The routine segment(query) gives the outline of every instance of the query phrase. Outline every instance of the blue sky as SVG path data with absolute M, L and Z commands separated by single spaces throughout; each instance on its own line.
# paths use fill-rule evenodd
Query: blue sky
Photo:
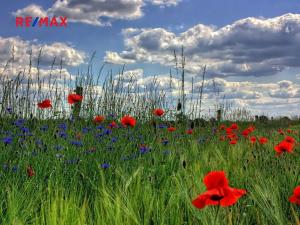
M 45 57 L 45 64 L 50 62 L 51 55 L 58 57 L 66 57 L 66 68 L 68 73 L 74 73 L 79 68 L 83 68 L 92 52 L 96 50 L 95 67 L 100 66 L 104 60 L 113 63 L 107 65 L 106 69 L 113 69 L 115 74 L 125 61 L 128 74 L 138 73 L 137 79 L 156 75 L 161 76 L 162 83 L 172 64 L 169 59 L 173 48 L 178 50 L 181 45 L 186 45 L 188 79 L 197 76 L 204 64 L 208 66 L 206 99 L 209 103 L 211 97 L 210 88 L 213 77 L 226 95 L 239 107 L 253 108 L 257 113 L 275 114 L 297 113 L 300 100 L 299 64 L 297 62 L 297 53 L 300 30 L 300 2 L 296 0 L 158 0 L 105 0 L 100 3 L 96 0 L 32 1 L 24 0 L 20 1 L 12 0 L 1 3 L 0 15 L 2 28 L 0 32 L 0 59 L 3 66 L 11 45 L 19 45 L 20 49 L 43 47 L 47 46 L 48 52 Z M 20 28 L 15 26 L 15 16 L 33 16 L 46 15 L 53 16 L 67 14 L 69 23 L 67 28 Z M 20 55 L 26 55 L 27 51 L 20 51 Z M 25 64 L 24 60 L 19 60 L 20 65 Z M 287 106 L 292 107 L 287 112 Z
M 96 27 L 80 23 L 69 23 L 68 29 L 18 29 L 14 26 L 15 22 L 15 18 L 11 13 L 32 4 L 36 4 L 41 6 L 45 9 L 51 7 L 52 1 L 44 1 L 12 0 L 1 3 L 1 21 L 2 27 L 0 35 L 4 37 L 15 36 L 19 36 L 26 40 L 30 40 L 36 38 L 43 42 L 51 42 L 55 41 L 66 42 L 70 42 L 80 49 L 90 52 L 97 51 L 98 57 L 103 57 L 106 50 L 120 51 L 123 45 L 121 30 L 128 27 L 145 28 L 150 28 L 161 27 L 172 30 L 177 33 L 188 28 L 200 23 L 210 25 L 214 25 L 220 27 L 233 23 L 234 21 L 248 17 L 264 17 L 268 18 L 282 15 L 286 13 L 296 13 L 300 12 L 300 2 L 296 0 L 227 0 L 223 1 L 217 0 L 184 0 L 175 7 L 159 7 L 149 4 L 143 8 L 144 16 L 135 20 L 117 20 L 113 22 L 111 26 Z

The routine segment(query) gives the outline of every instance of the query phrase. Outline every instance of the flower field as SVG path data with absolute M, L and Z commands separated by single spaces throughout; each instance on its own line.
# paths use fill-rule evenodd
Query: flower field
M 140 121 L 133 116 L 125 115 L 120 118 L 113 115 L 95 115 L 90 119 L 73 118 L 67 119 L 24 119 L 12 117 L 1 118 L 0 168 L 0 224 L 100 224 L 112 225 L 129 224 L 168 224 L 172 225 L 187 224 L 258 224 L 275 225 L 299 224 L 300 206 L 299 126 L 295 120 L 286 125 L 276 121 L 266 124 L 255 122 L 231 122 L 227 121 L 199 126 L 192 122 L 167 121 L 164 109 L 158 108 L 152 112 L 153 120 L 148 122 Z M 47 110 L 52 107 L 51 100 L 45 99 L 37 104 L 38 110 Z M 74 94 L 67 97 L 68 104 L 77 104 L 83 97 Z

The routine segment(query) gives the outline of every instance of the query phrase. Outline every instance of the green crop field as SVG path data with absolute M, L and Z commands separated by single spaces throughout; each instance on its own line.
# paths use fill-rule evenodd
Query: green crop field
M 1 119 L 0 170 L 0 224 L 35 224 L 39 225 L 76 224 L 80 225 L 87 224 L 111 225 L 132 224 L 167 224 L 171 225 L 188 224 L 192 225 L 199 224 L 267 224 L 299 224 L 300 207 L 288 201 L 299 181 L 300 167 L 299 160 L 299 126 L 297 122 L 291 122 L 292 126 L 274 121 L 267 124 L 240 122 L 236 128 L 227 130 L 232 126 L 230 122 L 200 126 L 194 126 L 190 135 L 186 131 L 191 128 L 189 124 L 176 122 L 171 125 L 177 129 L 171 132 L 168 130 L 169 122 L 164 120 L 163 116 L 154 118 L 155 123 L 141 122 L 137 120 L 135 126 L 125 126 L 113 115 L 106 115 L 98 124 L 90 120 L 77 119 L 53 120 L 21 119 L 9 118 Z M 209 205 L 199 210 L 191 202 L 207 190 L 202 180 L 210 171 L 224 171 L 231 187 L 247 191 L 233 205 L 226 207 L 215 205 Z M 284 151 L 280 154 L 274 150 L 275 146 L 288 136 L 294 138 L 292 152 Z M 249 126 L 255 127 L 247 136 L 244 132 Z M 268 141 L 262 145 L 259 141 L 260 137 L 266 137 Z M 230 144 L 231 136 L 236 140 L 237 144 Z M 112 121 L 117 122 L 110 127 Z

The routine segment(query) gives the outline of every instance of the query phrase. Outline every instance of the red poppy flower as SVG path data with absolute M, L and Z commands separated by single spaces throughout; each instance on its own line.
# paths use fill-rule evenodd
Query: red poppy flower
M 278 133 L 282 135 L 284 135 L 284 131 L 282 129 L 278 129 Z
M 128 115 L 126 116 L 125 116 L 121 119 L 121 123 L 125 126 L 129 126 L 134 127 L 136 124 L 136 120 L 132 117 Z
M 117 126 L 116 122 L 112 121 L 109 125 L 110 128 L 114 128 L 117 127 Z
M 29 177 L 31 177 L 35 176 L 35 173 L 32 167 L 30 166 L 28 166 L 27 169 L 27 176 Z
M 243 130 L 241 134 L 245 137 L 247 137 L 251 132 L 250 133 L 249 129 L 244 129 L 246 130 Z
M 94 117 L 93 121 L 96 123 L 100 123 L 104 121 L 105 119 L 105 117 L 100 115 L 98 115 Z
M 236 134 L 232 133 L 231 134 L 227 134 L 227 138 L 231 140 L 233 139 L 237 139 L 238 138 Z
M 289 199 L 290 202 L 296 204 L 300 206 L 300 185 L 298 186 L 294 189 L 293 194 Z
M 83 96 L 76 94 L 69 94 L 68 97 L 68 102 L 69 104 L 73 104 L 79 102 L 83 100 Z
M 223 207 L 231 206 L 237 202 L 239 198 L 246 194 L 246 190 L 240 189 L 236 189 L 229 186 L 228 181 L 225 175 L 224 171 L 214 171 L 207 174 L 204 179 L 204 183 L 206 187 L 207 191 L 200 195 L 195 199 L 192 202 L 193 205 L 198 208 L 201 209 L 209 205 L 219 205 Z
M 238 130 L 239 128 L 237 124 L 236 123 L 232 123 L 234 124 L 231 124 L 230 128 L 233 130 Z
M 249 139 L 251 143 L 255 143 L 256 141 L 256 137 L 254 136 L 250 137 Z
M 284 152 L 292 153 L 291 152 L 293 151 L 294 145 L 292 143 L 285 141 L 280 142 L 278 145 L 277 144 L 274 148 L 277 153 L 277 155 L 279 155 L 283 153 Z
M 224 129 L 226 130 L 226 134 L 229 134 L 233 132 L 233 130 L 229 127 Z
M 287 129 L 287 133 L 292 133 L 292 130 L 291 129 Z
M 47 108 L 51 108 L 52 106 L 50 99 L 46 99 L 44 100 L 36 105 L 38 105 L 38 108 L 44 109 Z
M 159 117 L 163 115 L 164 114 L 164 110 L 160 108 L 158 108 L 153 111 L 154 115 L 159 116 Z
M 286 136 L 284 140 L 285 141 L 290 143 L 293 144 L 295 143 L 295 139 L 294 138 L 290 136 Z
M 177 129 L 174 127 L 168 127 L 168 131 L 171 132 L 175 131 Z
M 237 140 L 234 139 L 229 142 L 232 146 L 233 145 L 237 144 Z
M 193 129 L 188 129 L 187 131 L 186 129 L 186 134 L 192 134 L 193 133 Z
M 254 126 L 250 126 L 247 128 L 248 132 L 249 130 L 251 134 L 255 129 L 255 127 Z
M 260 144 L 266 144 L 268 141 L 268 139 L 264 137 L 260 137 L 259 140 L 258 140 Z
M 222 124 L 222 126 L 221 124 L 219 129 L 221 130 L 225 130 L 226 126 Z

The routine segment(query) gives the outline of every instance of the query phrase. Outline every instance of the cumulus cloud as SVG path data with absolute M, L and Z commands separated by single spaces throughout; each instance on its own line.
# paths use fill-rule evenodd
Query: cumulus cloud
M 32 4 L 22 9 L 18 9 L 13 15 L 18 16 L 24 16 L 28 15 L 32 16 L 59 15 L 67 16 L 69 22 L 76 22 L 88 24 L 98 26 L 102 26 L 111 25 L 111 20 L 133 20 L 142 17 L 143 13 L 142 9 L 147 3 L 164 7 L 175 6 L 182 0 L 56 0 L 52 6 L 47 9 L 43 9 L 40 5 Z
M 126 59 L 121 57 L 118 53 L 109 51 L 106 51 L 106 54 L 104 58 L 104 62 L 115 64 L 130 64 L 136 62 L 133 60 L 128 58 Z
M 143 69 L 136 69 L 134 70 L 130 70 L 126 71 L 125 70 L 123 74 L 119 74 L 114 77 L 116 78 L 114 79 L 119 80 L 123 82 L 136 82 L 142 79 L 143 77 L 143 73 L 144 73 Z
M 13 15 L 16 16 L 23 16 L 21 17 L 28 16 L 33 16 L 33 15 L 37 17 L 43 17 L 47 16 L 47 12 L 40 6 L 35 4 L 31 4 L 25 7 L 26 8 L 19 9 L 15 12 L 13 12 Z
M 40 63 L 43 65 L 51 65 L 55 57 L 59 62 L 62 58 L 64 65 L 69 66 L 77 66 L 83 63 L 86 57 L 85 53 L 74 48 L 64 43 L 59 42 L 55 42 L 50 44 L 41 44 L 36 41 L 28 41 L 24 40 L 19 37 L 9 37 L 5 38 L 0 36 L 0 63 L 2 66 L 6 64 L 7 60 L 10 59 L 13 54 L 15 64 L 19 66 L 29 65 L 30 55 L 31 54 L 32 61 L 36 62 L 40 54 Z
M 138 83 L 142 88 L 153 89 L 162 90 L 165 92 L 172 92 L 175 88 L 175 90 L 179 88 L 180 80 L 176 78 L 172 78 L 170 81 L 170 77 L 167 75 L 159 75 L 157 76 L 148 76 L 144 78 L 139 80 Z M 188 82 L 186 82 L 186 87 L 190 85 L 190 83 Z M 171 90 L 170 88 L 171 85 Z
M 180 2 L 182 1 L 180 0 L 149 0 L 147 1 L 154 5 L 157 5 L 163 7 L 175 6 Z
M 216 107 L 230 103 L 229 105 L 235 108 L 245 108 L 252 111 L 255 114 L 282 115 L 296 115 L 299 109 L 300 97 L 300 85 L 291 81 L 287 80 L 271 83 L 262 83 L 246 81 L 237 82 L 233 81 L 228 81 L 222 78 L 215 78 L 205 80 L 203 88 L 203 108 L 206 112 L 207 115 L 209 111 L 215 112 Z M 175 77 L 171 77 L 167 74 L 163 74 L 155 76 L 149 76 L 145 77 L 142 69 L 125 71 L 123 77 L 129 79 L 123 79 L 124 86 L 129 86 L 129 83 L 135 83 L 131 87 L 144 93 L 148 93 L 154 90 L 158 92 L 163 91 L 171 105 L 176 105 L 176 101 L 181 95 L 181 80 Z M 192 83 L 190 79 L 185 82 L 185 89 L 186 99 L 188 100 L 187 109 L 191 110 L 194 109 L 199 95 L 202 82 L 198 81 Z M 131 78 L 129 77 L 134 77 L 137 79 Z M 132 74 L 138 74 L 136 76 Z
M 111 55 L 117 56 L 121 64 L 125 60 L 130 60 L 130 62 L 142 62 L 159 63 L 163 65 L 174 65 L 174 49 L 179 53 L 182 46 L 184 46 L 186 61 L 186 68 L 189 72 L 196 73 L 200 70 L 202 65 L 208 65 L 208 75 L 216 77 L 239 76 L 262 76 L 273 75 L 289 67 L 299 67 L 300 63 L 299 59 L 300 53 L 300 14 L 288 14 L 277 17 L 268 19 L 262 18 L 248 18 L 239 20 L 229 25 L 218 28 L 214 26 L 199 24 L 181 33 L 176 34 L 163 28 L 145 28 L 137 29 L 129 28 L 123 30 L 124 40 L 124 50 L 120 52 L 110 52 L 105 56 L 108 61 Z

